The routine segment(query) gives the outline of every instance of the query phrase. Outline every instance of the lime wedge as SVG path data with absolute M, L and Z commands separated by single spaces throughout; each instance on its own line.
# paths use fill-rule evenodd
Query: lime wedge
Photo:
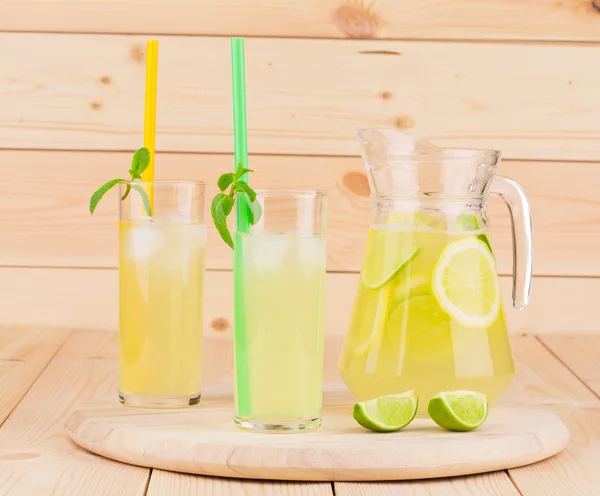
M 478 392 L 462 390 L 462 391 L 443 392 L 431 399 L 428 405 L 428 412 L 431 418 L 440 426 L 445 429 L 455 431 L 469 431 L 478 427 L 484 423 L 488 415 L 488 399 L 486 395 Z
M 353 412 L 353 418 L 362 426 L 368 429 L 378 432 L 391 432 L 399 430 L 407 426 L 414 418 L 416 414 L 418 405 L 418 398 L 413 390 L 401 394 L 384 396 L 355 404 Z
M 458 216 L 456 220 L 456 225 L 466 231 L 475 231 L 479 230 L 479 223 L 476 215 L 469 213 L 463 213 Z M 490 251 L 492 251 L 492 247 L 488 236 L 485 232 L 477 235 L 477 238 L 484 242 L 488 247 Z
M 433 292 L 440 306 L 454 319 L 465 326 L 475 328 L 485 328 L 494 323 L 500 312 L 500 289 L 493 256 L 485 243 L 475 237 L 467 237 L 452 243 L 445 247 L 433 270 L 432 281 Z
M 370 229 L 367 244 L 367 249 L 361 273 L 361 278 L 364 285 L 369 288 L 374 289 L 378 289 L 391 281 L 402 269 L 406 267 L 413 258 L 417 256 L 420 248 L 413 246 L 413 240 L 412 233 L 404 231 L 396 231 L 385 229 Z

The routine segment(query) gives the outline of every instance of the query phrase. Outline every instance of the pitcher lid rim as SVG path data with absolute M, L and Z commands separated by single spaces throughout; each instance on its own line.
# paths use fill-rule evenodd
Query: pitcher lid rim
M 417 152 L 403 153 L 401 152 L 387 153 L 387 157 L 398 157 L 405 158 L 410 157 L 412 161 L 426 160 L 430 160 L 436 157 L 455 159 L 473 159 L 478 157 L 498 160 L 501 155 L 500 150 L 495 149 L 444 147 L 436 147 L 439 149 L 434 153 Z M 370 128 L 357 128 L 356 133 L 357 137 L 362 146 L 367 145 L 370 143 L 362 137 L 362 134 L 371 131 L 376 131 L 391 130 L 400 133 L 397 129 L 386 127 L 372 127 Z

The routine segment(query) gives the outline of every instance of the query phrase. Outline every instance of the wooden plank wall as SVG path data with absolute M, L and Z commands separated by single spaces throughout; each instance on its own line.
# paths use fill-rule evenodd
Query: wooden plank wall
M 92 219 L 86 211 L 89 195 L 98 184 L 126 171 L 131 152 L 142 143 L 145 39 L 156 36 L 160 39 L 157 178 L 200 178 L 212 185 L 220 173 L 232 167 L 232 126 L 230 97 L 229 36 L 245 35 L 251 164 L 258 172 L 252 179 L 258 187 L 319 187 L 330 194 L 328 332 L 344 333 L 370 218 L 370 198 L 353 130 L 362 126 L 392 126 L 445 146 L 498 147 L 506 158 L 499 171 L 523 184 L 531 200 L 534 224 L 534 282 L 531 308 L 521 315 L 509 314 L 514 332 L 599 333 L 600 307 L 595 303 L 600 290 L 600 101 L 600 3 L 596 0 L 537 0 L 533 3 L 510 0 L 270 0 L 169 0 L 115 2 L 111 0 L 0 0 L 0 322 L 50 324 L 105 329 L 116 328 L 116 197 L 104 202 Z M 208 267 L 207 326 L 219 331 L 230 327 L 231 256 L 210 229 Z M 507 305 L 512 267 L 510 225 L 506 208 L 495 199 L 490 206 L 494 240 Z

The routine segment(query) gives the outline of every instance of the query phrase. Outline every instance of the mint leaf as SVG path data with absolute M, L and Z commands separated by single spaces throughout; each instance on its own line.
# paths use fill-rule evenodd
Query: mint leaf
M 131 185 L 129 184 L 127 184 L 125 193 L 123 195 L 121 199 L 121 200 L 125 200 L 128 196 L 131 190 Z
M 245 193 L 248 197 L 250 200 L 250 202 L 255 202 L 256 198 L 256 192 L 246 183 L 242 182 L 238 182 L 235 184 L 234 191 L 236 192 Z
M 213 199 L 211 205 L 211 215 L 214 221 L 216 215 L 218 202 L 219 203 L 222 199 L 223 197 L 228 196 L 221 192 L 220 191 Z
M 220 176 L 217 183 L 220 191 L 213 199 L 211 206 L 211 214 L 216 228 L 225 242 L 232 248 L 234 248 L 234 243 L 230 232 L 227 225 L 227 218 L 230 214 L 233 208 L 236 197 L 241 195 L 245 201 L 243 203 L 251 225 L 255 225 L 260 220 L 262 213 L 262 209 L 256 200 L 256 192 L 245 182 L 241 181 L 241 177 L 246 174 L 254 171 L 243 167 L 241 161 L 237 167 L 235 173 L 225 173 Z M 228 192 L 225 191 L 229 188 Z
M 132 158 L 132 163 L 130 173 L 133 179 L 140 178 L 142 173 L 147 169 L 150 163 L 150 153 L 148 149 L 144 147 L 137 149 Z
M 150 217 L 152 216 L 151 208 L 149 198 L 146 192 L 142 186 L 137 184 L 133 184 L 130 188 L 134 189 L 141 195 L 145 211 L 147 216 Z M 129 187 L 131 185 L 128 185 L 128 189 Z
M 233 249 L 234 245 L 232 238 L 227 225 L 227 217 L 232 211 L 234 204 L 234 200 L 232 197 L 221 192 L 216 195 L 213 200 L 211 206 L 211 214 L 216 228 L 224 241 Z
M 246 168 L 244 168 L 241 162 L 240 162 L 237 167 L 235 174 L 236 182 L 244 175 L 249 172 L 254 172 L 253 170 Z
M 123 179 L 118 178 L 109 181 L 100 187 L 90 198 L 89 211 L 93 214 L 99 202 L 108 191 L 117 184 L 122 183 L 128 183 L 121 200 L 125 200 L 128 196 L 131 190 L 134 189 L 141 195 L 145 211 L 148 216 L 151 216 L 151 207 L 149 198 L 144 188 L 139 185 L 134 185 Z M 146 148 L 142 147 L 136 151 L 133 155 L 131 167 L 128 171 L 132 180 L 142 179 L 141 175 L 148 167 L 150 163 L 150 151 Z
M 246 203 L 248 218 L 251 225 L 255 225 L 259 222 L 262 215 L 262 208 L 259 202 L 256 201 L 252 202 L 248 200 Z
M 99 202 L 108 191 L 118 184 L 125 181 L 121 179 L 114 179 L 107 182 L 101 186 L 98 190 L 94 192 L 90 199 L 89 208 L 90 213 L 93 214 Z
M 218 186 L 220 190 L 220 191 L 224 191 L 234 182 L 236 178 L 234 173 L 227 173 L 221 175 L 218 180 Z

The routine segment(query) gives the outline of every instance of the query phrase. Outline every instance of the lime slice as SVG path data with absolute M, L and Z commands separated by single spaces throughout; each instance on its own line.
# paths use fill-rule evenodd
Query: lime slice
M 394 224 L 405 225 L 408 229 L 428 228 L 432 230 L 444 230 L 444 221 L 441 219 L 420 211 L 416 212 L 402 212 L 391 215 L 387 220 L 387 224 Z
M 500 289 L 493 256 L 485 243 L 475 237 L 469 237 L 454 242 L 445 247 L 433 270 L 432 281 L 433 292 L 440 306 L 454 319 L 465 326 L 476 328 L 485 328 L 494 323 L 500 313 Z
M 431 418 L 440 426 L 445 429 L 455 431 L 469 431 L 478 427 L 484 423 L 488 415 L 488 399 L 486 395 L 478 392 L 462 390 L 462 391 L 443 392 L 431 399 L 428 405 L 428 412 Z
M 355 404 L 353 412 L 353 418 L 362 426 L 368 429 L 378 432 L 391 432 L 399 430 L 407 426 L 415 417 L 418 405 L 418 398 L 413 390 L 401 394 L 384 396 Z
M 377 299 L 377 308 L 375 314 L 372 328 L 369 337 L 360 345 L 355 349 L 355 353 L 359 354 L 360 353 L 367 352 L 371 347 L 381 340 L 381 336 L 383 335 L 388 314 L 389 298 L 391 287 L 389 286 L 385 286 L 379 290 L 379 293 Z
M 378 289 L 391 281 L 402 269 L 406 267 L 413 258 L 417 256 L 419 248 L 414 246 L 412 233 L 404 231 L 394 231 L 386 229 L 370 229 L 367 244 L 367 249 L 361 273 L 361 278 L 364 285 L 369 288 L 374 289 Z
M 390 282 L 418 253 L 421 248 L 414 246 L 414 236 L 415 230 L 421 230 L 425 228 L 432 230 L 445 228 L 442 220 L 422 212 L 403 212 L 392 214 L 379 229 L 370 229 L 367 245 L 367 250 L 361 273 L 362 280 L 365 286 L 372 289 L 376 289 Z
M 390 312 L 386 325 L 386 329 L 378 355 L 377 373 L 384 377 L 397 377 L 404 371 L 411 370 L 415 367 L 423 371 L 429 371 L 432 365 L 437 370 L 453 369 L 454 364 L 447 351 L 452 349 L 451 320 L 447 313 L 440 307 L 434 295 L 430 293 L 411 297 L 395 306 Z
M 456 225 L 463 230 L 468 231 L 475 231 L 479 230 L 479 223 L 476 215 L 469 213 L 463 213 L 458 216 L 456 220 Z M 492 251 L 492 247 L 487 233 L 482 233 L 477 235 L 477 238 L 484 242 L 488 247 L 489 250 Z
M 431 293 L 431 281 L 425 275 L 418 275 L 416 276 L 410 275 L 407 281 L 394 287 L 392 291 L 392 297 L 393 305 L 396 305 L 409 298 L 420 296 Z

